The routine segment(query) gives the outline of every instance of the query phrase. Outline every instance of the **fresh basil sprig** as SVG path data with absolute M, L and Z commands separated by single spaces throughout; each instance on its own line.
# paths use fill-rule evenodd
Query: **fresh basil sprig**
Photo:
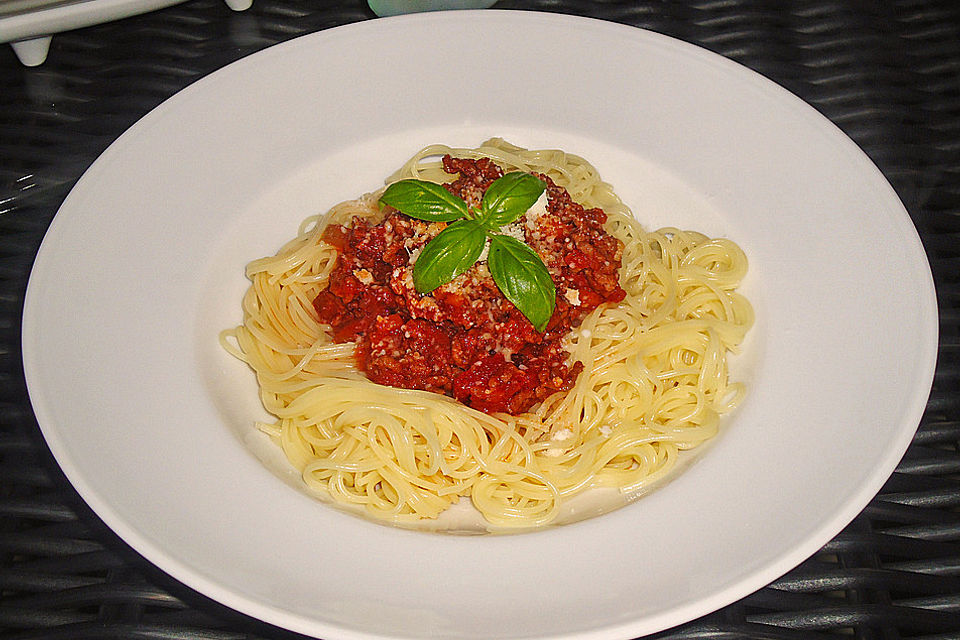
M 538 254 L 526 244 L 512 237 L 504 235 L 493 235 L 490 239 L 490 249 L 488 257 L 488 267 L 495 282 L 505 297 L 522 311 L 538 331 L 543 331 L 553 313 L 555 305 L 555 286 L 548 272 Z
M 482 253 L 486 239 L 486 230 L 479 222 L 469 219 L 463 219 L 452 223 L 443 230 L 432 240 L 424 246 L 414 266 L 413 277 L 415 288 L 422 293 L 429 292 L 450 281 L 474 265 Z
M 419 180 L 409 179 L 391 184 L 381 197 L 380 202 L 391 206 L 411 217 L 432 222 L 447 222 L 463 218 L 469 217 L 467 203 L 460 198 L 452 194 L 442 186 L 434 183 Z
M 533 249 L 519 240 L 499 233 L 500 228 L 515 221 L 535 204 L 546 188 L 546 184 L 535 176 L 522 172 L 511 172 L 493 182 L 486 191 L 478 208 L 472 209 L 461 199 L 437 184 L 419 180 L 403 180 L 390 185 L 381 196 L 379 203 L 390 206 L 411 217 L 431 222 L 453 222 L 422 248 L 412 271 L 417 292 L 427 293 L 452 280 L 475 264 L 489 238 L 490 244 L 488 266 L 495 283 L 507 299 L 527 317 L 538 331 L 544 331 L 555 308 L 555 286 L 544 263 Z
M 535 204 L 545 189 L 546 185 L 543 181 L 530 174 L 519 172 L 510 172 L 492 183 L 485 192 L 481 202 L 478 218 L 492 230 L 496 231 L 501 227 L 513 222 Z

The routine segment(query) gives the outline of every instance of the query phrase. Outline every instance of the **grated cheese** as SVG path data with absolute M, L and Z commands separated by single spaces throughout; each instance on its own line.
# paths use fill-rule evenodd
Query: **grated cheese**
M 505 235 L 512 237 L 522 242 L 525 238 L 523 227 L 518 222 L 514 222 L 500 227 L 500 232 Z
M 353 270 L 354 275 L 362 284 L 367 285 L 373 283 L 374 279 L 373 275 L 365 268 Z

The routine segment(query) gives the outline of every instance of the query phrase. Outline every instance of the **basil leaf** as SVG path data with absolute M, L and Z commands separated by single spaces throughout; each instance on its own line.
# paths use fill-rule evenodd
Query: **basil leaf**
M 406 179 L 389 185 L 380 198 L 380 203 L 391 206 L 407 216 L 431 222 L 447 222 L 468 217 L 468 207 L 462 199 L 452 194 L 442 186 L 434 183 L 420 180 Z
M 504 296 L 518 308 L 531 322 L 538 331 L 543 332 L 554 311 L 556 294 L 555 287 L 546 266 L 535 251 L 525 244 L 514 238 L 503 235 L 492 235 L 488 260 L 488 267 L 495 282 Z
M 475 264 L 485 246 L 486 232 L 483 226 L 475 220 L 467 219 L 452 223 L 425 245 L 414 264 L 413 275 L 414 284 L 418 292 L 427 293 L 452 280 Z
M 545 182 L 530 174 L 522 172 L 511 172 L 498 179 L 489 186 L 481 201 L 479 218 L 491 229 L 497 229 L 514 221 L 536 203 L 546 187 Z

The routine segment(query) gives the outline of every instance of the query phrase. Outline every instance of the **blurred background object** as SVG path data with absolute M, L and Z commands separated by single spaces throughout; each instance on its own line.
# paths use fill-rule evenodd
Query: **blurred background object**
M 492 7 L 497 0 L 368 0 L 369 7 L 379 16 L 383 17 L 409 13 L 442 10 L 482 9 Z
M 148 12 L 176 4 L 185 0 L 3 0 L 0 4 L 0 42 L 9 42 L 21 63 L 27 66 L 38 66 L 44 62 L 48 53 L 53 34 L 102 23 Z M 223 0 L 232 10 L 241 11 L 250 7 L 253 0 Z M 399 2 L 390 4 L 404 5 L 409 3 Z

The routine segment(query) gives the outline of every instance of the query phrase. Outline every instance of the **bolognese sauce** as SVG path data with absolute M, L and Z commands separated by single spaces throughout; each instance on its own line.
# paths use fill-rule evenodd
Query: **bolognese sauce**
M 376 223 L 356 218 L 348 226 L 330 225 L 323 232 L 323 239 L 338 250 L 338 261 L 325 288 L 312 303 L 322 322 L 329 325 L 335 342 L 356 342 L 355 362 L 372 382 L 395 387 L 424 390 L 448 395 L 471 407 L 489 413 L 521 414 L 556 392 L 570 390 L 584 366 L 581 362 L 569 362 L 570 354 L 563 348 L 563 338 L 600 304 L 620 302 L 626 296 L 618 281 L 623 244 L 604 230 L 606 215 L 600 208 L 585 209 L 545 175 L 537 175 L 546 183 L 545 206 L 535 206 L 504 232 L 518 235 L 543 259 L 556 288 L 556 308 L 542 333 L 499 291 L 483 259 L 456 278 L 427 294 L 419 294 L 413 284 L 413 268 L 422 247 L 446 227 L 446 223 L 420 221 L 386 206 L 384 219 Z M 458 177 L 444 187 L 472 207 L 477 206 L 487 188 L 504 172 L 490 159 L 459 159 L 446 155 L 442 161 L 445 172 Z

